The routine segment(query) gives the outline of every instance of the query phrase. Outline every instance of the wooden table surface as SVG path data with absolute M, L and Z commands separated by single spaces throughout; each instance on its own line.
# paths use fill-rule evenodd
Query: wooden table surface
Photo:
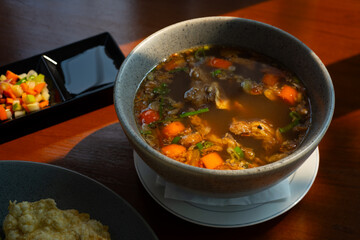
M 0 6 L 0 66 L 33 56 L 94 35 L 106 31 L 112 35 L 126 56 L 143 38 L 168 25 L 192 18 L 217 15 L 235 16 L 257 20 L 273 25 L 290 33 L 302 41 L 314 51 L 325 64 L 333 80 L 336 96 L 336 107 L 333 119 L 328 131 L 319 146 L 320 154 L 320 164 L 318 174 L 312 187 L 305 197 L 294 207 L 283 215 L 257 225 L 242 228 L 222 229 L 200 226 L 183 220 L 166 211 L 149 196 L 138 179 L 134 166 L 132 149 L 119 125 L 113 104 L 49 127 L 0 145 L 0 160 L 20 160 L 44 162 L 61 166 L 77 171 L 97 180 L 115 191 L 135 208 L 149 224 L 160 239 L 340 239 L 360 239 L 360 72 L 360 0 L 304 0 L 234 1 L 228 0 L 216 1 L 210 0 L 198 1 L 120 0 L 90 1 L 68 0 L 59 1 L 31 0 L 2 0 Z

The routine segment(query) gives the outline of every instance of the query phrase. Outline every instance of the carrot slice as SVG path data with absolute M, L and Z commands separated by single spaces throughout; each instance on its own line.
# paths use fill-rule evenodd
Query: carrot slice
M 9 70 L 7 70 L 6 74 L 6 78 L 9 79 L 11 79 L 11 83 L 14 84 L 15 84 L 17 80 L 19 77 L 18 75 L 14 73 Z
M 27 93 L 22 93 L 21 102 L 23 102 L 23 104 L 26 100 Z
M 6 98 L 6 104 L 12 104 L 14 100 L 13 98 Z
M 34 95 L 34 96 L 38 94 L 35 90 L 31 89 L 28 89 L 26 92 L 27 94 Z
M 43 100 L 45 101 L 42 101 L 39 103 L 39 107 L 42 109 L 49 105 L 49 101 L 47 100 Z
M 46 84 L 45 82 L 41 82 L 39 83 L 34 87 L 34 91 L 38 93 L 40 93 L 42 91 Z
M 25 110 L 25 111 L 29 113 L 30 111 L 28 107 L 27 108 L 27 104 L 23 103 L 22 106 Z
M 269 86 L 273 86 L 279 81 L 279 77 L 278 76 L 273 74 L 268 73 L 264 75 L 262 79 L 262 82 Z
M 0 106 L 0 120 L 2 120 L 3 121 L 8 119 L 7 114 L 5 109 L 1 104 Z
M 20 85 L 24 92 L 25 90 L 25 92 L 28 91 L 29 87 L 27 83 L 21 83 Z
M 227 69 L 233 64 L 229 61 L 224 59 L 218 58 L 212 57 L 214 58 L 212 58 L 208 61 L 208 65 L 212 66 L 212 67 L 224 69 Z
M 178 135 L 185 130 L 185 126 L 180 122 L 178 121 L 174 121 L 176 122 L 172 122 L 164 127 L 162 130 L 163 135 L 167 137 L 168 138 L 172 138 Z
M 296 89 L 288 85 L 284 85 L 280 92 L 279 96 L 286 102 L 291 105 L 294 105 L 296 103 L 297 99 L 298 93 Z
M 174 159 L 178 159 L 185 156 L 187 150 L 186 149 L 184 146 L 175 144 L 171 144 L 166 146 L 165 146 L 162 148 L 161 149 L 162 153 L 167 156 Z
M 218 167 L 223 164 L 224 161 L 223 160 L 220 155 L 216 152 L 212 152 L 204 156 L 200 159 L 202 161 L 206 168 L 210 169 L 214 169 Z
M 16 99 L 16 96 L 12 90 L 12 89 L 9 84 L 6 89 L 5 91 L 4 89 L 4 94 L 9 97 L 15 99 Z

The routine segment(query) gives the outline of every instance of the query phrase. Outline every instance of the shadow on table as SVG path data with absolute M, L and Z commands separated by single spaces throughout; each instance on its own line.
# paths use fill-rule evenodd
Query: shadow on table
M 133 150 L 126 137 L 119 123 L 115 123 L 99 130 L 88 136 L 77 145 L 62 159 L 55 160 L 52 164 L 68 168 L 90 177 L 102 183 L 114 191 L 126 200 L 138 211 L 151 226 L 160 239 L 182 239 L 190 234 L 192 235 L 191 239 L 195 239 L 196 235 L 201 238 L 203 231 L 219 237 L 240 235 L 245 236 L 263 236 L 268 231 L 274 227 L 287 215 L 286 213 L 267 222 L 248 227 L 231 229 L 211 228 L 194 224 L 183 220 L 166 211 L 155 201 L 151 197 L 146 191 L 139 180 L 133 162 Z M 179 224 L 187 230 L 178 232 Z M 165 219 L 161 222 L 157 219 Z M 258 231 L 260 226 L 261 232 Z M 174 232 L 177 232 L 175 237 Z
M 359 82 L 360 74 L 360 54 L 327 66 L 327 68 L 331 76 L 334 85 L 335 93 L 335 107 L 334 118 L 342 116 L 355 110 L 360 109 L 360 94 L 357 92 L 360 87 L 360 80 Z

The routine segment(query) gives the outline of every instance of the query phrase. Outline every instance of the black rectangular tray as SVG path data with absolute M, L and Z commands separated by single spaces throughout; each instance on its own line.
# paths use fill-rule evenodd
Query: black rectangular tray
M 25 73 L 32 69 L 45 75 L 45 80 L 48 85 L 50 96 L 49 107 L 36 112 L 29 113 L 25 116 L 15 119 L 8 120 L 0 123 L 0 144 L 56 124 L 80 115 L 112 104 L 113 102 L 113 87 L 117 73 L 125 57 L 112 37 L 109 33 L 106 32 L 65 46 L 13 63 L 0 67 L 0 74 L 5 74 L 6 69 L 18 74 Z

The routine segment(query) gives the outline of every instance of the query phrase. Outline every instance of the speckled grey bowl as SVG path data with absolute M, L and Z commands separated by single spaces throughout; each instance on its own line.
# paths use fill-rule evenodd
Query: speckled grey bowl
M 114 101 L 117 114 L 123 129 L 136 151 L 147 164 L 162 177 L 169 181 L 194 191 L 217 196 L 241 196 L 260 191 L 270 187 L 292 174 L 309 156 L 315 150 L 330 124 L 334 109 L 335 101 L 334 91 L 331 79 L 325 67 L 318 57 L 307 46 L 291 35 L 275 27 L 256 21 L 245 19 L 229 17 L 205 17 L 181 22 L 165 28 L 153 34 L 140 43 L 128 56 L 122 65 L 117 77 L 114 90 Z M 294 153 L 287 157 L 271 164 L 251 169 L 241 170 L 209 170 L 186 165 L 166 157 L 153 149 L 143 140 L 136 125 L 133 108 L 134 96 L 139 84 L 147 73 L 158 63 L 171 54 L 181 50 L 204 44 L 230 45 L 249 48 L 278 60 L 297 74 L 307 88 L 312 107 L 312 125 L 306 138 L 301 145 Z

